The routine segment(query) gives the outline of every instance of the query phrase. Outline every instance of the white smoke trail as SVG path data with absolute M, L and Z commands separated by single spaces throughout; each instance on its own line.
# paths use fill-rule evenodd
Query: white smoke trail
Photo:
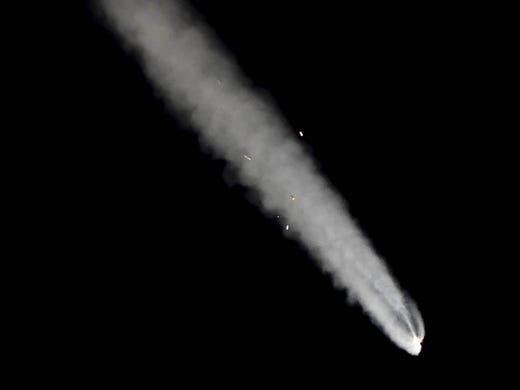
M 259 192 L 263 209 L 268 213 L 282 215 L 289 228 L 286 233 L 298 239 L 333 277 L 338 286 L 347 290 L 351 299 L 359 302 L 373 320 L 398 346 L 415 355 L 420 352 L 424 329 L 420 314 L 411 301 L 406 298 L 392 278 L 382 260 L 375 254 L 350 217 L 343 202 L 317 170 L 296 137 L 288 128 L 282 117 L 264 97 L 252 89 L 225 51 L 214 39 L 207 27 L 177 1 L 155 0 L 101 0 L 100 4 L 109 22 L 125 43 L 140 59 L 147 75 L 173 110 L 183 113 L 198 131 L 202 141 L 236 168 L 240 181 Z

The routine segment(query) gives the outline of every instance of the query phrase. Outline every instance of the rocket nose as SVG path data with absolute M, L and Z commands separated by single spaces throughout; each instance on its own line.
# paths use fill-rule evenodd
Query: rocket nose
M 419 355 L 422 349 L 421 341 L 419 338 L 415 337 L 414 337 L 409 349 L 409 353 L 416 356 Z

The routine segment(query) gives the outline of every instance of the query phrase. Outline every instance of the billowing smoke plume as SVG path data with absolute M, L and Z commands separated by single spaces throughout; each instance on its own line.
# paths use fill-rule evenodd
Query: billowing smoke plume
M 280 215 L 286 225 L 284 231 L 300 241 L 334 279 L 337 285 L 347 290 L 352 300 L 359 302 L 377 325 L 400 347 L 412 354 L 420 353 L 424 329 L 420 314 L 412 302 L 404 296 L 381 259 L 377 256 L 350 217 L 344 203 L 318 171 L 293 132 L 268 100 L 252 88 L 249 81 L 243 77 L 230 57 L 214 38 L 209 29 L 178 1 L 156 0 L 99 0 L 108 24 L 112 26 L 123 42 L 140 60 L 147 75 L 173 111 L 183 114 L 198 132 L 203 143 L 208 145 L 216 155 L 225 159 L 234 167 L 241 182 L 258 192 L 262 207 L 267 214 Z

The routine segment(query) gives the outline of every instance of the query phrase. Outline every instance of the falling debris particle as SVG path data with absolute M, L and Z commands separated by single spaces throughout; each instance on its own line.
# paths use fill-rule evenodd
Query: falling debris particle
M 218 79 L 217 78 L 217 83 L 220 85 L 222 85 L 222 80 Z
M 243 153 L 243 157 L 248 160 L 251 161 L 252 160 L 251 157 L 248 156 L 244 154 Z
M 284 229 L 289 230 L 289 225 L 286 225 L 286 228 Z
M 293 200 L 295 200 L 295 196 L 293 195 L 290 196 L 291 200 L 295 201 Z
M 299 131 L 299 134 L 302 138 L 303 136 L 303 132 L 301 131 Z

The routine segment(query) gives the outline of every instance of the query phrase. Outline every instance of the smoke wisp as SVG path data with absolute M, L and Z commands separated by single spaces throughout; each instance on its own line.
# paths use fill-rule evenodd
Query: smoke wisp
M 252 88 L 250 82 L 242 75 L 230 56 L 216 40 L 207 26 L 180 2 L 161 0 L 98 0 L 107 22 L 121 39 L 124 45 L 138 57 L 147 75 L 172 111 L 181 113 L 197 131 L 203 143 L 235 168 L 240 182 L 258 192 L 264 213 L 283 216 L 285 223 L 284 232 L 298 240 L 333 278 L 337 285 L 347 290 L 351 299 L 358 302 L 373 320 L 396 345 L 415 355 L 419 354 L 424 333 L 424 326 L 418 310 L 400 289 L 382 260 L 374 251 L 350 217 L 344 202 L 318 171 L 296 135 L 284 121 L 282 116 L 266 98 Z

